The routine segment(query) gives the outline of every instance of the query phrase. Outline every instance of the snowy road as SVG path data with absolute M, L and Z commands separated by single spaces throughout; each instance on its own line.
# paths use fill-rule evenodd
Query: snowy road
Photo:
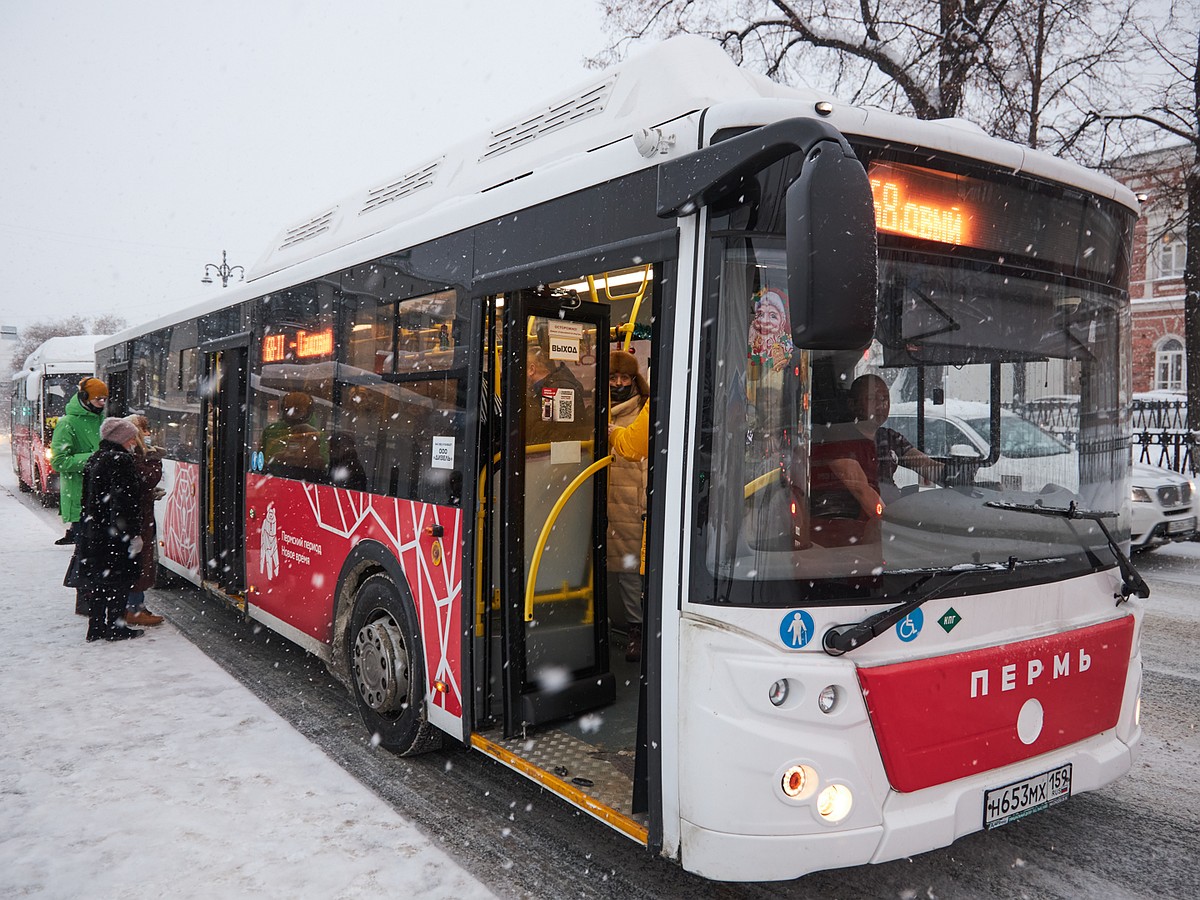
M 1102 793 L 1080 795 L 1066 804 L 991 833 L 971 835 L 950 847 L 903 861 L 813 875 L 793 884 L 729 885 L 706 883 L 647 855 L 641 849 L 477 754 L 453 750 L 406 760 L 370 749 L 347 694 L 314 659 L 216 609 L 193 591 L 172 591 L 166 611 L 187 635 L 360 780 L 438 839 L 456 861 L 500 895 L 519 897 L 905 898 L 1158 898 L 1192 898 L 1200 878 L 1200 667 L 1200 544 L 1190 544 L 1139 557 L 1154 590 L 1143 638 L 1146 658 L 1143 717 L 1146 733 L 1142 756 L 1131 774 Z
M 150 605 L 167 614 L 171 624 L 305 737 L 421 831 L 458 867 L 502 897 L 545 897 L 910 898 L 1192 898 L 1200 878 L 1200 702 L 1200 543 L 1167 548 L 1136 559 L 1153 588 L 1143 638 L 1146 665 L 1143 712 L 1146 740 L 1132 774 L 1103 792 L 1081 795 L 1063 805 L 988 834 L 975 834 L 947 848 L 902 861 L 818 874 L 790 884 L 730 885 L 705 883 L 665 863 L 478 754 L 452 749 L 409 760 L 371 749 L 348 696 L 313 658 L 217 606 L 192 589 L 159 591 Z M 338 843 L 351 858 L 391 853 L 368 829 Z M 15 497 L 0 484 L 0 520 L 8 517 L 15 502 L 53 525 L 53 518 L 25 496 Z M 81 649 L 82 621 L 56 611 L 53 618 L 79 626 Z M 0 836 L 0 872 L 7 867 Z M 439 896 L 436 883 L 424 896 Z

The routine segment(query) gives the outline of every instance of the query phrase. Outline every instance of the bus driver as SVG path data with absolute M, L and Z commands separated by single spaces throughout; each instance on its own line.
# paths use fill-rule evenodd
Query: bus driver
M 916 448 L 900 433 L 883 425 L 890 412 L 890 393 L 886 383 L 879 375 L 865 374 L 854 380 L 849 392 L 849 407 L 854 420 L 829 426 L 812 447 L 812 491 L 815 540 L 827 546 L 878 540 L 878 523 L 888 502 L 900 496 L 894 478 L 898 466 L 910 468 L 929 481 L 941 481 L 944 466 Z

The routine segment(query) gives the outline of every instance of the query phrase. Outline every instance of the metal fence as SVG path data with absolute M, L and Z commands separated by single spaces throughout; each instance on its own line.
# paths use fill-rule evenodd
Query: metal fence
M 1131 403 L 1131 426 L 1133 431 L 1134 461 L 1171 469 L 1177 472 L 1195 475 L 1200 462 L 1195 451 L 1195 437 L 1188 431 L 1188 415 L 1186 399 L 1151 399 L 1135 398 Z
M 1194 476 L 1200 468 L 1200 454 L 1196 449 L 1196 440 L 1187 429 L 1187 404 L 1185 400 L 1135 398 L 1131 403 L 1133 461 L 1166 468 Z M 1074 446 L 1078 440 L 1078 398 L 1066 396 L 1041 398 L 1010 406 L 1012 411 Z

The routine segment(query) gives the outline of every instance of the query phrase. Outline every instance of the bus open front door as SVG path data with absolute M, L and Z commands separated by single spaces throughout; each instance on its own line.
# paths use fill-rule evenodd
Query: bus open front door
M 245 588 L 244 579 L 245 444 L 244 435 L 248 378 L 246 345 L 231 345 L 218 348 L 205 348 L 205 377 L 209 388 L 203 400 L 204 440 L 201 517 L 204 552 L 203 578 L 231 596 L 241 597 Z
M 495 579 L 501 593 L 505 736 L 512 737 L 529 728 L 613 703 L 616 681 L 610 671 L 604 565 L 605 479 L 603 469 L 607 414 L 608 308 L 600 304 L 581 304 L 573 293 L 559 298 L 522 290 L 508 295 L 503 324 L 504 445 L 498 525 L 502 563 Z

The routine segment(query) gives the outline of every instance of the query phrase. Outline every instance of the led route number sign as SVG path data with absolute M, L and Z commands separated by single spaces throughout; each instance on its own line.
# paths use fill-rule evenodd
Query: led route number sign
M 867 170 L 874 205 L 877 231 L 882 236 L 929 241 L 941 249 L 970 251 L 970 255 L 991 260 L 1020 261 L 1041 269 L 1046 267 L 1107 283 L 1118 277 L 1128 262 L 1125 248 L 1134 217 L 1132 211 L 1101 197 L 1031 177 L 993 173 L 983 177 L 885 159 L 869 159 Z
M 955 176 L 904 165 L 873 163 L 868 170 L 875 211 L 877 229 L 928 240 L 957 245 L 968 243 L 967 230 L 969 211 L 959 199 Z
M 262 346 L 262 362 L 267 363 L 284 361 L 287 357 L 289 348 L 293 358 L 297 359 L 318 357 L 331 355 L 333 351 L 333 331 L 331 327 L 315 332 L 297 330 L 289 342 L 287 333 L 272 333 L 264 336 Z

